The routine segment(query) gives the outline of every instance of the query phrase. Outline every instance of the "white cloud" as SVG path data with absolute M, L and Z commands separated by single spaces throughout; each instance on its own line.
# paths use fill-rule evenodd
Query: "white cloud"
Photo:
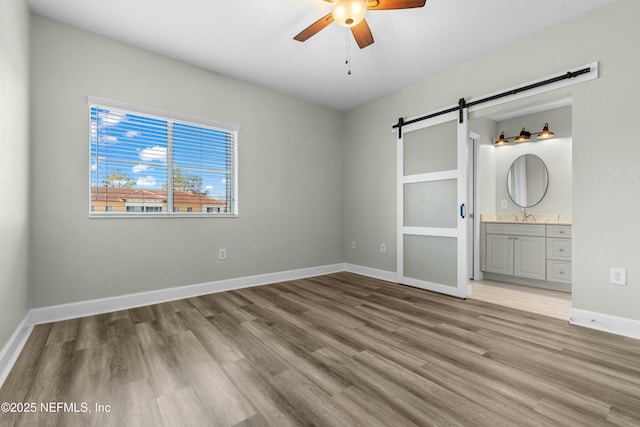
M 92 171 L 96 171 L 97 169 L 97 165 L 96 163 L 92 163 L 91 165 L 91 169 Z
M 143 177 L 138 179 L 136 183 L 138 186 L 147 187 L 151 187 L 156 186 L 157 182 L 156 178 L 152 176 L 146 176 L 148 177 Z
M 117 143 L 118 141 L 117 137 L 111 135 L 107 135 L 103 137 L 105 142 L 113 143 Z
M 105 125 L 110 126 L 114 126 L 120 123 L 124 117 L 125 115 L 121 113 L 116 113 L 112 111 L 105 117 L 101 117 L 101 120 Z
M 130 130 L 126 132 L 125 136 L 128 137 L 132 138 L 133 137 L 139 136 L 141 134 L 138 131 Z
M 207 190 L 213 190 L 214 187 L 210 185 L 204 187 L 206 191 Z
M 142 164 L 138 164 L 132 167 L 132 171 L 133 173 L 137 173 L 149 170 L 150 168 L 150 166 L 148 165 Z
M 226 178 L 223 178 L 223 180 L 222 178 L 220 182 L 223 184 L 226 184 L 227 182 Z
M 164 163 L 166 163 L 167 153 L 166 147 L 155 146 L 153 147 L 148 147 L 140 151 L 139 156 L 141 160 L 146 162 L 157 161 Z

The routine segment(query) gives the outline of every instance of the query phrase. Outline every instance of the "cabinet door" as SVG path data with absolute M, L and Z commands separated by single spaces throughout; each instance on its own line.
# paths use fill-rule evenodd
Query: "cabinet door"
M 514 275 L 533 279 L 546 280 L 546 239 L 543 237 L 517 236 L 514 239 Z
M 488 234 L 486 236 L 486 271 L 489 272 L 508 275 L 513 275 L 514 272 L 513 267 L 514 256 L 513 241 L 513 236 Z

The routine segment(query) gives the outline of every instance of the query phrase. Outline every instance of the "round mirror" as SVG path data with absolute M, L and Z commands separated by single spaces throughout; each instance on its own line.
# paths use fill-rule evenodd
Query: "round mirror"
M 516 158 L 508 170 L 507 179 L 507 185 L 509 196 L 515 204 L 521 207 L 528 208 L 537 205 L 542 200 L 546 193 L 549 181 L 548 172 L 545 164 L 542 159 L 535 155 L 531 154 L 526 154 Z

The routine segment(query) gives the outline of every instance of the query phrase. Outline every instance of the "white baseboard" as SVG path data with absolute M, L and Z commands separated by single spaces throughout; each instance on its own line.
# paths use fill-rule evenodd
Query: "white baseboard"
M 125 295 L 33 309 L 31 311 L 31 319 L 34 324 L 40 324 L 112 312 L 203 295 L 220 292 L 293 280 L 345 271 L 344 264 L 328 265 L 238 278 L 228 279 L 200 284 L 183 286 Z
M 605 314 L 572 308 L 569 313 L 569 322 L 572 324 L 602 331 L 615 334 L 633 338 L 640 339 L 640 320 L 629 319 Z
M 393 282 L 397 281 L 397 273 L 351 264 L 338 263 L 329 265 L 229 279 L 198 284 L 182 286 L 124 295 L 31 309 L 24 321 L 28 320 L 31 325 L 40 324 L 106 313 L 170 301 L 225 291 L 269 284 L 346 271 L 382 280 Z
M 3 385 L 24 346 L 32 331 L 34 325 L 30 317 L 30 312 L 27 313 L 0 352 L 0 388 Z
M 368 267 L 346 263 L 344 270 L 345 271 L 386 281 L 397 283 L 398 280 L 397 273 L 384 270 L 376 269 Z

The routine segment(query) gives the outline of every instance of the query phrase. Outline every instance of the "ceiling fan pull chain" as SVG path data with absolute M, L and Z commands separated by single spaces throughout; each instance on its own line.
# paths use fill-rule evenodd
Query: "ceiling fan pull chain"
M 345 41 L 345 64 L 348 65 L 349 63 L 349 42 L 348 35 L 349 37 L 348 31 L 345 31 L 345 36 L 346 34 Z
M 349 34 L 349 30 L 347 28 L 346 33 L 346 42 L 347 54 L 347 58 L 345 62 L 347 64 L 348 70 L 346 74 L 351 75 L 351 66 L 350 68 L 351 62 L 351 46 Z

